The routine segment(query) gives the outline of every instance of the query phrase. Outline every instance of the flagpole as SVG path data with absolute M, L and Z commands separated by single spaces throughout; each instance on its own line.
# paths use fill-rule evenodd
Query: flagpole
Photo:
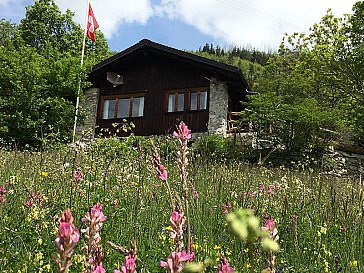
M 79 111 L 79 106 L 81 87 L 81 78 L 80 76 L 79 83 L 77 93 L 76 105 L 75 110 L 74 124 L 73 131 L 72 143 L 76 142 L 75 141 L 75 139 L 77 124 L 77 119 Z M 83 40 L 82 50 L 80 67 L 82 68 L 83 67 L 84 59 L 84 55 L 86 40 L 87 31 L 88 19 L 89 8 L 90 0 L 87 0 L 86 14 L 84 31 Z

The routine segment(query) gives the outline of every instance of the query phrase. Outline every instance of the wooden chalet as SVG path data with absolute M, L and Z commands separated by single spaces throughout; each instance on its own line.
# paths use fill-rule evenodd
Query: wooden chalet
M 210 132 L 225 135 L 228 129 L 230 113 L 240 112 L 243 108 L 240 102 L 245 100 L 246 92 L 248 85 L 240 69 L 236 67 L 208 59 L 144 39 L 129 48 L 94 66 L 88 77 L 93 86 L 85 91 L 85 99 L 83 105 L 87 107 L 90 114 L 84 125 L 78 127 L 78 133 L 90 127 L 96 128 L 96 135 L 104 128 L 108 128 L 115 134 L 113 123 L 121 123 L 124 119 L 135 124 L 133 131 L 136 135 L 158 135 L 172 133 L 179 121 L 184 121 L 193 132 Z M 117 133 L 123 135 L 122 130 Z

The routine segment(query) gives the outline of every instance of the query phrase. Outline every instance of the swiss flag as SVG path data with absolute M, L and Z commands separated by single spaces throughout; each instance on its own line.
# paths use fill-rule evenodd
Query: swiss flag
M 91 7 L 91 4 L 89 4 L 88 16 L 87 27 L 87 35 L 92 41 L 96 42 L 96 38 L 95 33 L 96 29 L 100 28 L 99 27 L 99 26 L 94 15 L 93 11 Z

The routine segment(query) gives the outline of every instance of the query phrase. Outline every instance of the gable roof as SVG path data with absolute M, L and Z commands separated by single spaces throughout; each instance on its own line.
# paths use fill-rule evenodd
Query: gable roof
M 101 72 L 101 73 L 111 64 L 138 51 L 142 51 L 144 49 L 148 49 L 154 52 L 165 55 L 190 63 L 194 65 L 202 66 L 206 69 L 211 70 L 219 74 L 227 76 L 234 85 L 239 86 L 244 92 L 249 88 L 248 84 L 241 71 L 240 68 L 230 65 L 222 63 L 209 59 L 190 53 L 170 47 L 151 41 L 147 39 L 143 39 L 143 40 L 119 53 L 93 66 L 92 70 L 89 75 L 91 78 L 95 75 Z

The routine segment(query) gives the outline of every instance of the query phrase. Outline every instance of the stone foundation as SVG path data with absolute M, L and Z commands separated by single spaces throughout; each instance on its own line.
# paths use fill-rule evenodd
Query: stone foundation
M 225 137 L 227 132 L 227 123 L 228 101 L 228 88 L 226 82 L 219 81 L 213 78 L 210 83 L 210 92 L 209 109 L 209 113 L 208 132 L 217 134 L 221 135 Z
M 97 88 L 90 88 L 86 90 L 85 90 L 83 99 L 80 103 L 81 108 L 85 109 L 87 111 L 87 115 L 83 123 L 84 124 L 78 124 L 77 128 L 76 129 L 76 135 L 80 137 L 84 136 L 85 132 L 90 131 L 90 132 L 93 138 L 94 134 L 94 130 L 96 125 L 97 111 L 99 96 L 99 89 Z

